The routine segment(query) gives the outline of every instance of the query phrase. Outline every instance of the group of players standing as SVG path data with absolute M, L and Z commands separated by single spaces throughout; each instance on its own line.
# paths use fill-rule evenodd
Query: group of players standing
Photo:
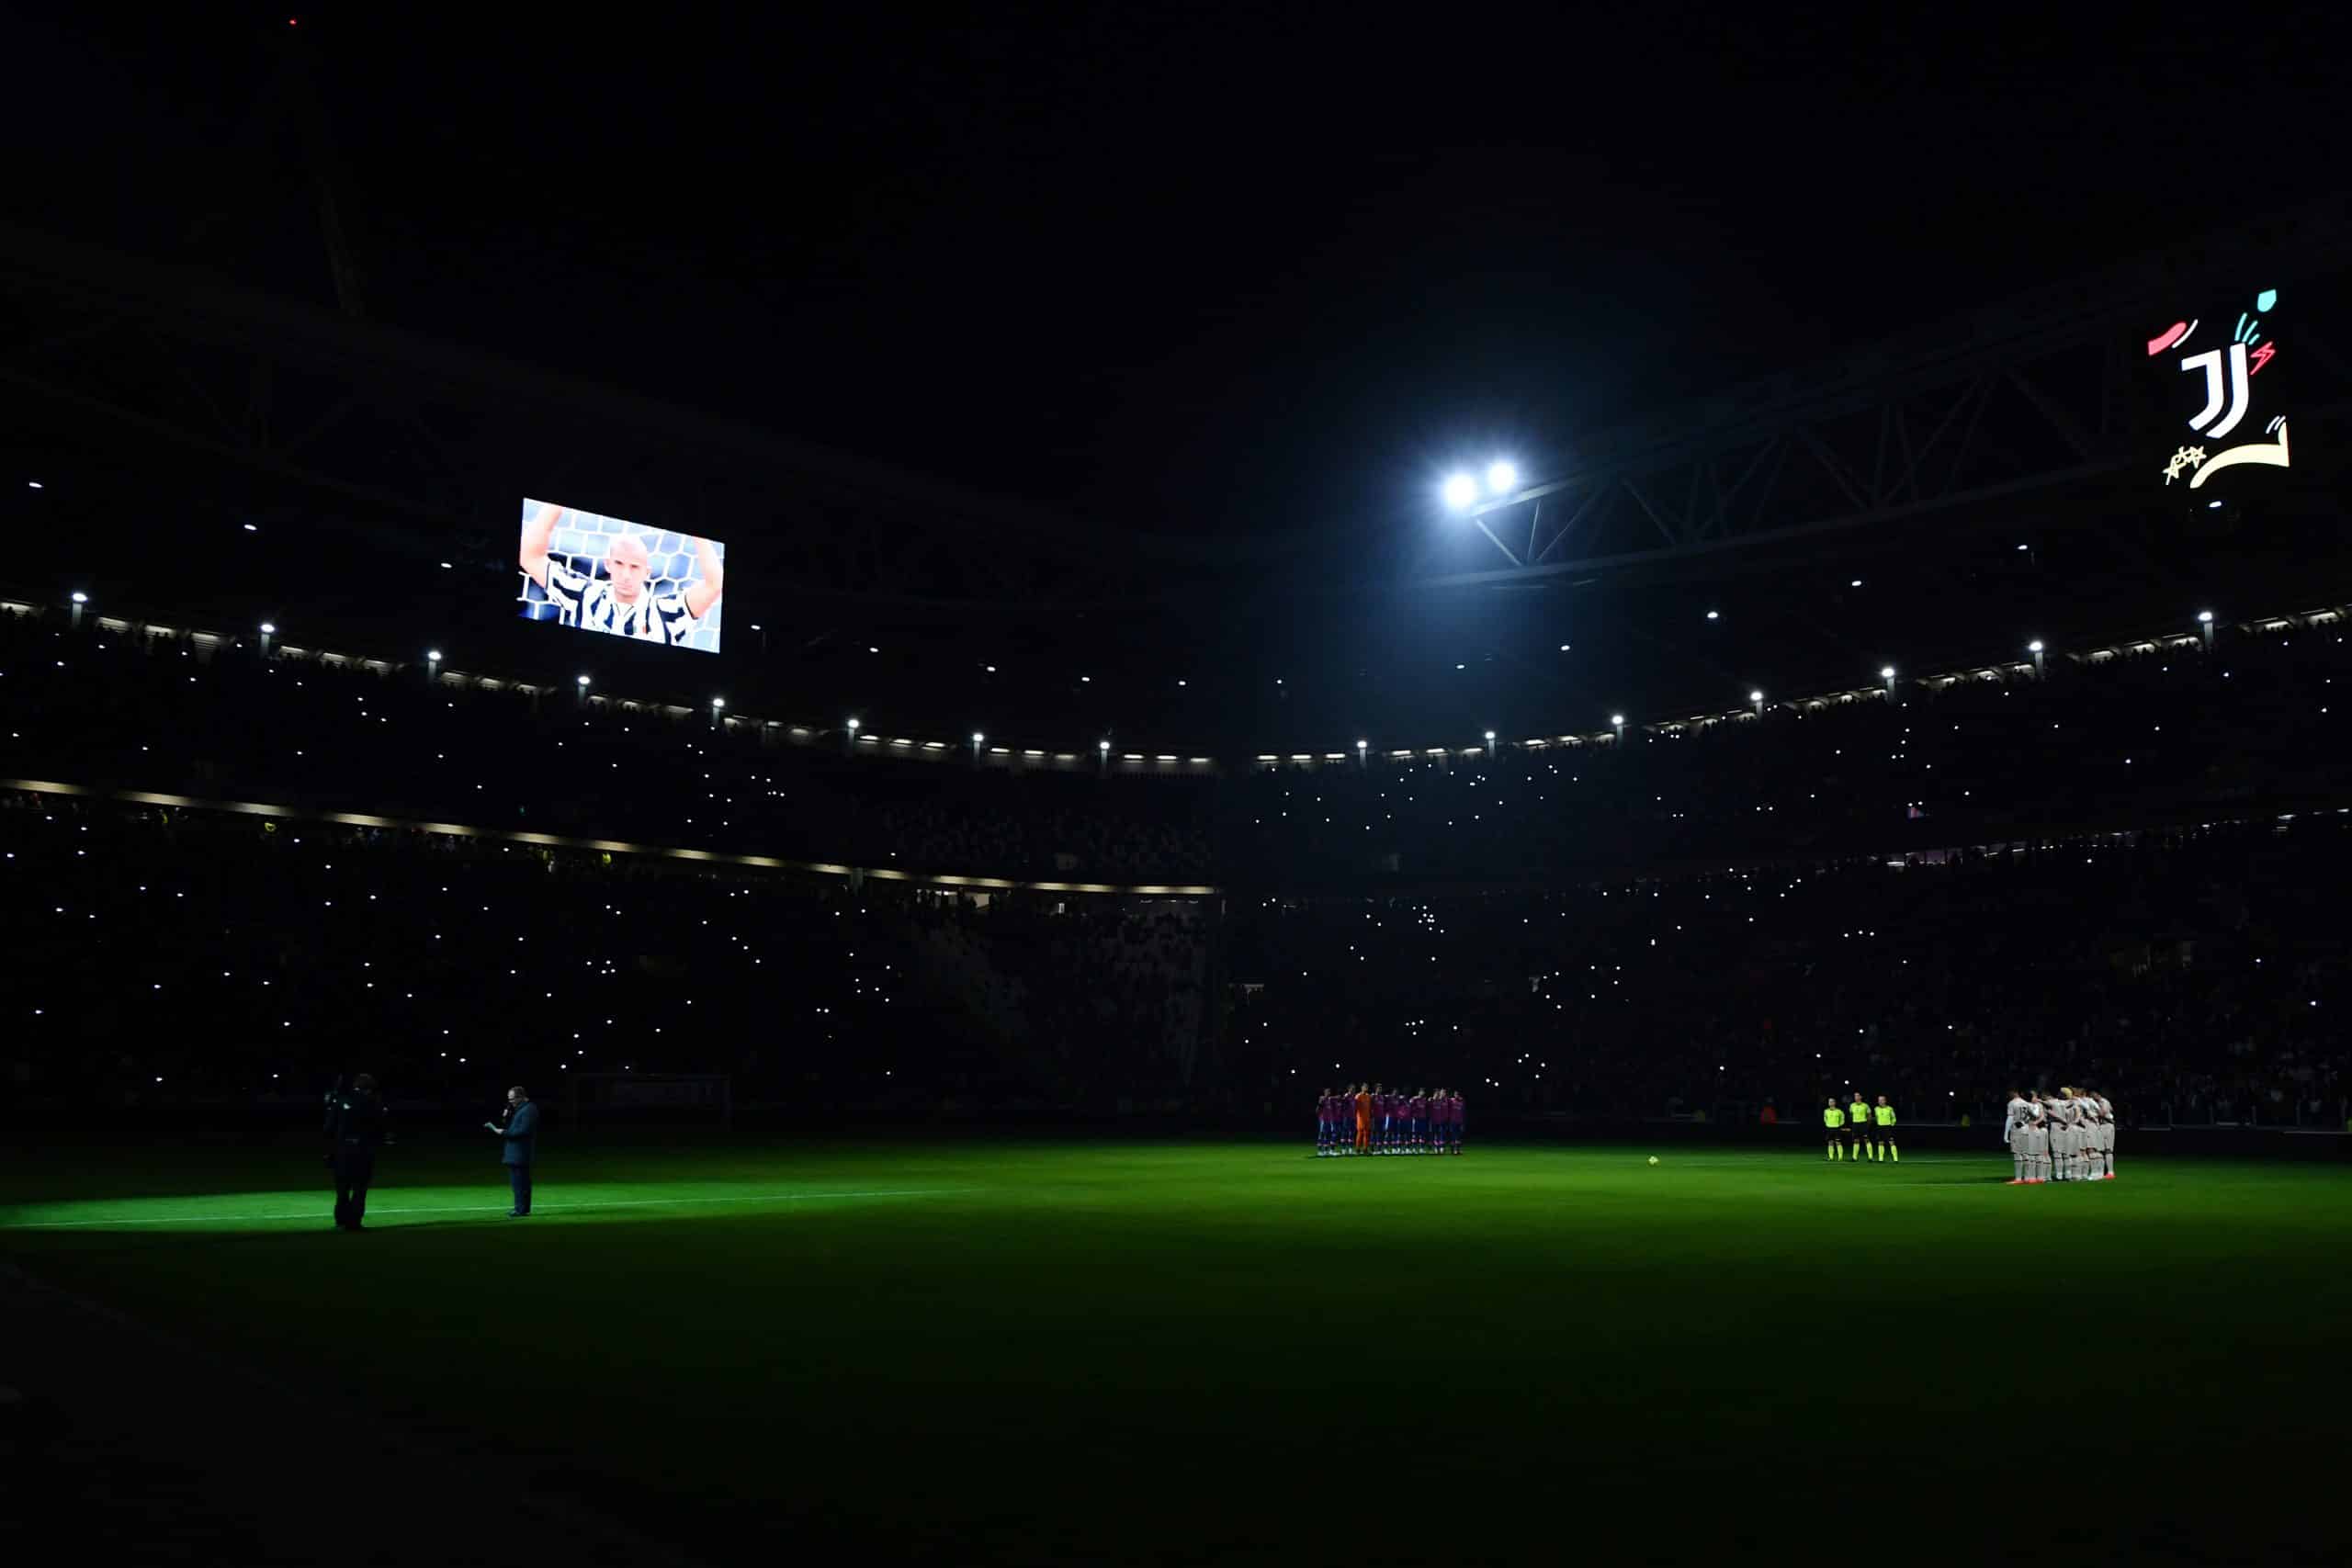
M 1462 1154 L 1464 1103 L 1459 1092 L 1436 1089 L 1388 1091 L 1381 1084 L 1352 1085 L 1336 1093 L 1327 1088 L 1317 1099 L 1317 1157 L 1372 1155 Z
M 2104 1096 L 2086 1089 L 2062 1087 L 2054 1098 L 2013 1089 L 2007 1105 L 2004 1137 L 2012 1154 L 2014 1174 L 2009 1185 L 2041 1184 L 2049 1181 L 2114 1180 L 2115 1115 L 2112 1105 Z
M 1896 1114 L 1884 1094 L 1878 1097 L 1874 1107 L 1857 1093 L 1849 1108 L 1842 1109 L 1836 1095 L 1828 1098 L 1824 1113 L 1827 1159 L 1834 1161 L 1845 1158 L 1857 1162 L 1866 1159 L 1899 1163 L 1899 1150 L 1895 1141 Z

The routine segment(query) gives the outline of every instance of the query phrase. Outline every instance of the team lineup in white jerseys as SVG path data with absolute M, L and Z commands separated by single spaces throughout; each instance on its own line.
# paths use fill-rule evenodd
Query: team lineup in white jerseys
M 2009 1185 L 2030 1185 L 2056 1181 L 2107 1180 L 2115 1179 L 2115 1118 L 2112 1105 L 2104 1096 L 2086 1089 L 2062 1087 L 2053 1098 L 2013 1089 L 2007 1104 L 2004 1137 L 2012 1155 L 2014 1173 Z

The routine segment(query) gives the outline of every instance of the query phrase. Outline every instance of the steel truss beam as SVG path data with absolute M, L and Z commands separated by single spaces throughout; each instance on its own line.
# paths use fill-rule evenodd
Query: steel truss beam
M 1685 558 L 1838 531 L 1864 528 L 2064 489 L 2120 473 L 2141 455 L 2135 443 L 2147 425 L 2134 336 L 2166 310 L 2217 286 L 2293 283 L 2311 299 L 2314 279 L 2341 275 L 2352 254 L 2352 199 L 2338 197 L 2188 249 L 2040 293 L 1860 352 L 1807 378 L 1779 376 L 1596 441 L 1590 452 L 1554 478 L 1470 509 L 1469 517 L 1510 564 L 1428 578 L 1430 586 L 1493 586 Z M 2298 370 L 2298 403 L 2318 414 L 2352 407 L 2352 371 L 2306 316 Z M 1522 530 L 1524 547 L 1503 544 Z
M 0 223 L 0 389 L 17 433 L 89 432 L 108 446 L 153 446 L 221 460 L 321 498 L 341 500 L 335 525 L 413 556 L 501 563 L 522 495 L 534 493 L 725 538 L 793 591 L 811 597 L 973 608 L 1114 603 L 1170 589 L 1170 577 L 1232 564 L 1221 548 L 1105 529 L 800 444 L 764 430 L 235 287 L 209 276 Z

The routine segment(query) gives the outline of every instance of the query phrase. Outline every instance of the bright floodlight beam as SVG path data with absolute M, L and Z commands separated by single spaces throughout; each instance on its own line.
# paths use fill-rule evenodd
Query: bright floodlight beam
M 1458 473 L 1446 478 L 1441 489 L 1442 497 L 1448 507 L 1457 512 L 1465 510 L 1476 501 L 1478 492 L 1476 479 L 1468 473 Z
M 1514 464 L 1507 459 L 1498 459 L 1490 464 L 1487 470 L 1487 483 L 1489 493 L 1498 496 L 1509 493 L 1517 488 L 1519 480 L 1518 471 Z

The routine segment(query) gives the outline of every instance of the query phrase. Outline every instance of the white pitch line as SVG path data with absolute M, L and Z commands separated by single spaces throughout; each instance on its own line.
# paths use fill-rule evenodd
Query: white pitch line
M 765 1202 L 950 1194 L 978 1190 L 971 1189 L 941 1189 L 933 1190 L 902 1190 L 644 1200 L 597 1201 L 535 1206 L 551 1211 L 571 1211 L 636 1206 Z M 0 1225 L 0 1231 L 47 1228 L 86 1228 L 98 1225 L 146 1225 L 179 1223 L 238 1223 L 318 1218 L 321 1213 L 316 1209 L 295 1213 L 269 1214 L 208 1214 L 48 1222 Z M 438 1213 L 503 1213 L 492 1204 L 377 1210 L 384 1217 Z

